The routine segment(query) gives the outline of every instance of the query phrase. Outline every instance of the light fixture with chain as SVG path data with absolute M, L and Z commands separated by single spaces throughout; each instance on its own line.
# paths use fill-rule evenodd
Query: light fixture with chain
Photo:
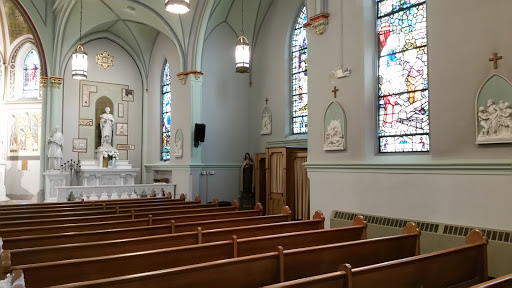
M 170 12 L 176 14 L 183 14 L 187 13 L 190 9 L 190 0 L 166 0 L 165 3 L 165 9 Z
M 83 8 L 82 4 L 82 0 L 80 0 L 80 42 L 75 51 L 72 55 L 72 75 L 73 79 L 82 80 L 87 78 L 87 72 L 88 66 L 87 59 L 87 55 L 82 44 L 82 12 Z
M 235 65 L 237 73 L 248 73 L 249 71 L 250 51 L 249 44 L 247 39 L 244 35 L 244 0 L 242 0 L 242 27 L 241 36 L 238 38 L 235 51 L 235 57 L 236 63 Z

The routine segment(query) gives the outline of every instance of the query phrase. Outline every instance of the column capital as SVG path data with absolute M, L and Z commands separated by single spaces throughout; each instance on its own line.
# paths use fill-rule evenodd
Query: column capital
M 60 88 L 60 86 L 63 82 L 64 77 L 50 76 L 50 80 L 52 84 L 52 88 Z

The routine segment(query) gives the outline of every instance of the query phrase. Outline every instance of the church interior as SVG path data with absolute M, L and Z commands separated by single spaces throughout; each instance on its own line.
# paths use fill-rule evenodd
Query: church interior
M 512 175 L 512 58 L 511 17 L 512 1 L 501 0 L 115 0 L 0 0 L 0 234 L 5 249 L 10 249 L 9 272 L 23 271 L 28 288 L 68 284 L 43 280 L 48 273 L 65 273 L 56 266 L 38 271 L 33 262 L 23 262 L 23 249 L 37 246 L 15 246 L 11 222 L 34 221 L 33 229 L 80 222 L 48 222 L 13 212 L 17 204 L 26 203 L 27 207 L 46 207 L 52 221 L 75 209 L 70 203 L 92 203 L 83 217 L 98 207 L 116 214 L 117 220 L 163 225 L 154 213 L 140 216 L 126 204 L 138 197 L 146 209 L 167 197 L 206 209 L 236 207 L 242 212 L 310 223 L 322 222 L 322 229 L 345 229 L 364 226 L 360 239 L 409 235 L 409 247 L 415 257 L 463 246 L 479 247 L 485 264 L 474 264 L 480 276 L 459 286 L 445 284 L 421 287 L 467 287 L 512 273 L 512 196 L 507 191 Z M 358 264 L 298 277 L 282 270 L 275 283 L 260 281 L 242 273 L 230 284 L 210 287 L 256 287 L 274 284 L 279 287 L 331 287 L 332 283 L 358 283 Z M 145 282 L 96 282 L 84 277 L 76 287 L 137 287 L 141 283 L 162 287 L 164 277 L 187 279 L 171 287 L 198 287 L 193 274 L 172 269 L 157 276 L 144 276 Z M 292 250 L 276 252 L 285 268 L 294 265 Z M 215 266 L 213 274 L 243 270 L 245 266 Z M 306 277 L 323 274 L 324 286 L 313 286 Z M 112 278 L 101 272 L 108 262 L 96 266 L 97 279 Z M 254 271 L 263 275 L 272 262 L 260 263 Z M 244 239 L 240 239 L 238 257 L 244 256 Z M 240 284 L 244 276 L 254 282 L 250 286 Z M 179 217 L 173 223 L 172 232 L 179 231 Z M 55 256 L 54 261 L 72 261 Z M 72 265 L 66 271 L 81 271 Z M 124 220 L 122 211 L 132 215 Z

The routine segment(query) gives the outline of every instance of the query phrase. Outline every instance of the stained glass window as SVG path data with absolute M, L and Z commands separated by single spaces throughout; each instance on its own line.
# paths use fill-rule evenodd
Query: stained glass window
M 35 99 L 39 98 L 39 89 L 40 67 L 39 56 L 35 50 L 31 50 L 25 58 L 24 62 L 24 66 L 23 76 L 24 74 L 23 82 L 23 86 L 22 99 Z
M 171 91 L 170 74 L 169 65 L 166 61 L 163 71 L 162 80 L 162 147 L 161 158 L 164 162 L 170 160 L 170 138 L 171 134 L 170 130 L 171 126 Z
M 378 135 L 380 152 L 406 152 L 429 151 L 429 116 L 427 50 L 427 32 L 426 5 L 425 0 L 377 0 L 377 25 L 379 57 L 378 59 L 379 95 Z
M 307 21 L 307 16 L 306 7 L 304 6 L 298 16 L 294 28 L 291 47 L 292 71 L 291 79 L 292 87 L 292 134 L 305 134 L 308 130 L 308 106 L 307 61 L 307 44 L 306 31 L 303 26 Z

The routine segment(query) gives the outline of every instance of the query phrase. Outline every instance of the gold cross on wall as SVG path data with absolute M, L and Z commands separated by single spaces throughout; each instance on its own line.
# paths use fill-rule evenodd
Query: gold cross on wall
M 491 62 L 495 62 L 493 63 L 494 65 L 494 69 L 497 69 L 498 67 L 498 62 L 496 61 L 503 59 L 503 57 L 502 56 L 498 56 L 497 53 L 493 53 L 493 57 L 489 58 L 490 63 Z
M 334 98 L 338 97 L 337 96 L 337 91 L 338 91 L 340 90 L 336 88 L 336 86 L 333 87 L 335 88 L 331 91 L 334 93 Z

